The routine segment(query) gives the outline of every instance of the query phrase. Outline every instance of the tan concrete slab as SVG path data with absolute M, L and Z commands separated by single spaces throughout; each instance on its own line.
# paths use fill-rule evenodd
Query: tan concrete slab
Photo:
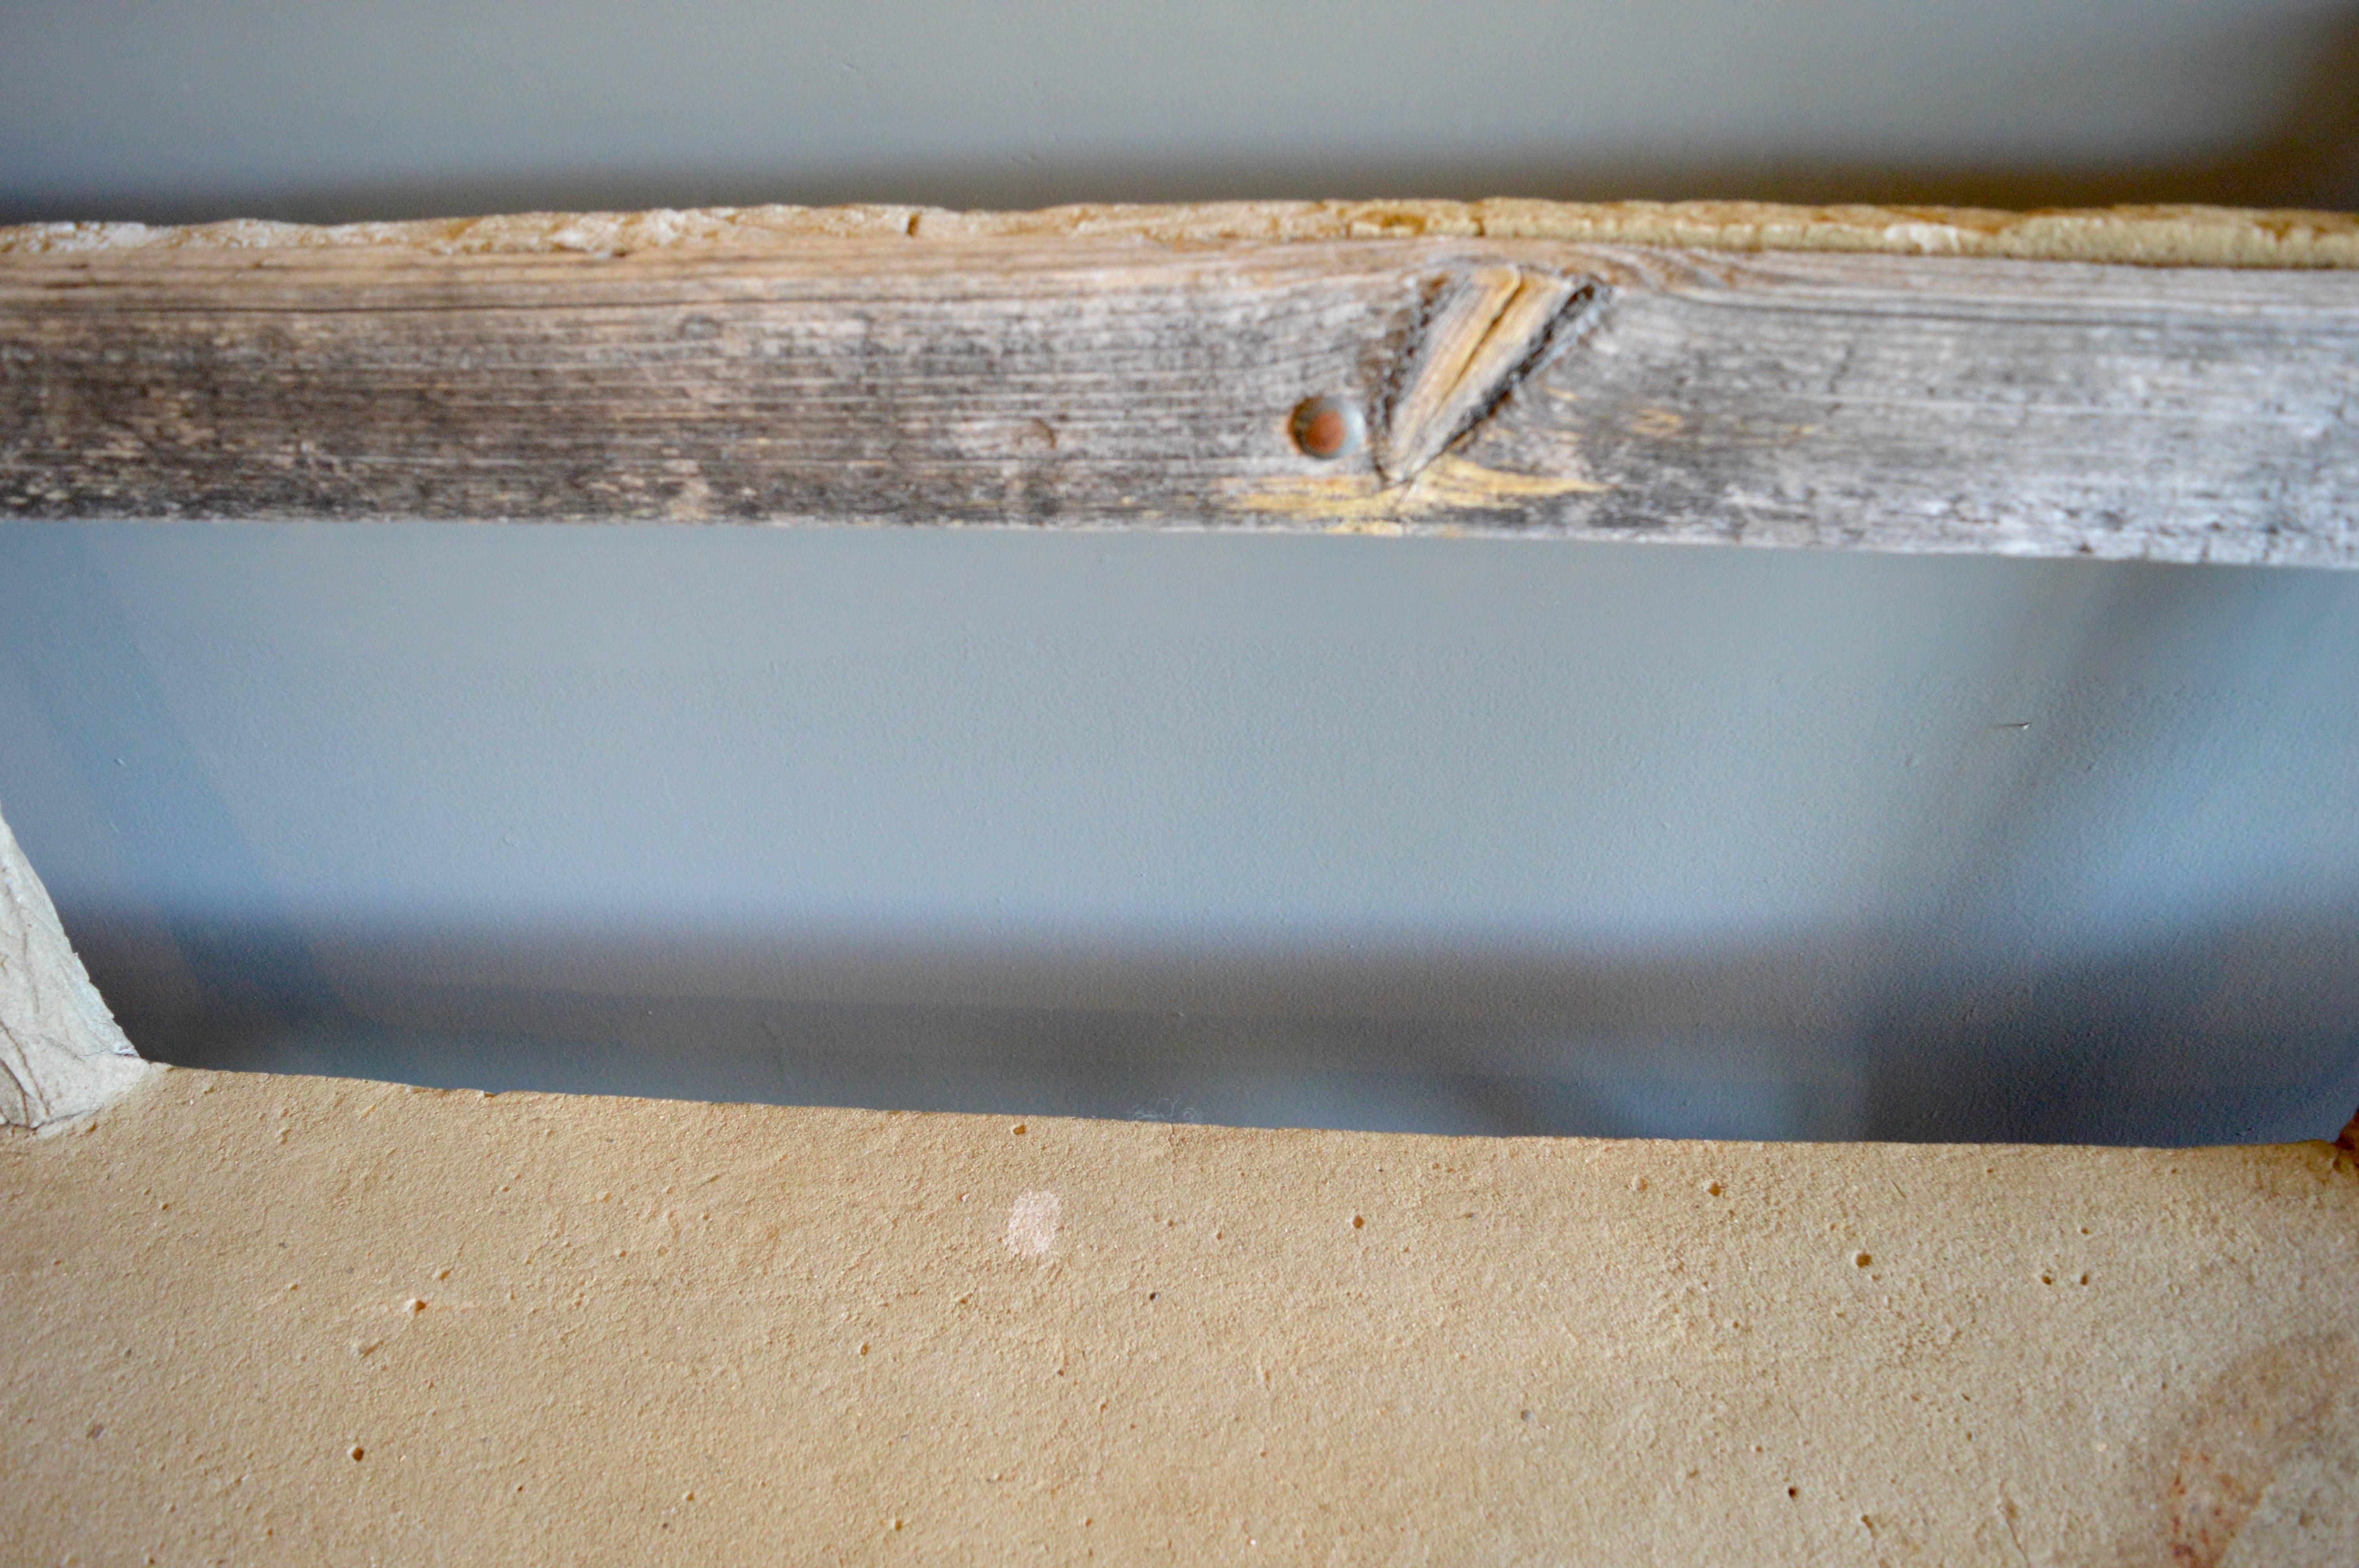
M 348 1081 L 165 1071 L 78 1125 L 0 1135 L 0 1534 L 21 1563 L 453 1563 L 875 1561 L 2350 1563 L 2359 1552 L 2359 1167 L 2330 1145 L 2194 1151 L 1465 1140 L 431 1092 Z

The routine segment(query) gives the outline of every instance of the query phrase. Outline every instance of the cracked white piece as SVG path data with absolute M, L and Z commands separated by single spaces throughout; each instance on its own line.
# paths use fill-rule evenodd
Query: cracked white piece
M 125 1039 L 65 937 L 52 903 L 4 820 L 0 817 L 0 1124 L 38 1129 L 91 1113 L 114 1101 L 152 1071 Z

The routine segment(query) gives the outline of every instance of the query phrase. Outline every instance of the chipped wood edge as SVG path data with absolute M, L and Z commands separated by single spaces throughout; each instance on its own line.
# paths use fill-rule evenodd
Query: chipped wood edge
M 1745 201 L 1571 203 L 1517 199 L 1475 200 L 1245 201 L 1179 205 L 1085 204 L 1020 212 L 960 211 L 908 205 L 758 206 L 624 212 L 536 213 L 317 226 L 245 219 L 175 228 L 121 222 L 49 222 L 0 229 L 0 255 L 101 250 L 405 247 L 436 254 L 614 254 L 676 245 L 761 245 L 835 238 L 1102 238 L 1177 244 L 1446 237 L 1529 240 L 1740 251 L 1834 251 L 2174 266 L 2359 268 L 2359 214 L 2181 205 L 2017 212 L 1984 209 L 1854 205 L 1806 206 Z
M 4 819 L 0 817 L 0 1126 L 39 1130 L 74 1120 L 117 1101 L 159 1068 L 142 1060 L 121 1031 L 67 939 L 51 902 Z

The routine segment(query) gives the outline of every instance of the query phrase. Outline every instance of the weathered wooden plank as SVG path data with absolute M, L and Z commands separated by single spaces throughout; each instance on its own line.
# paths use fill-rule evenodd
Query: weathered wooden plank
M 1721 253 L 1478 237 L 1206 245 L 987 235 L 948 239 L 813 238 L 609 254 L 442 254 L 417 246 L 22 250 L 0 256 L 0 503 L 13 516 L 648 519 L 1442 531 L 2359 566 L 2359 272 L 2139 266 L 1891 254 Z M 1320 396 L 1355 410 L 1366 435 L 1324 461 L 1297 446 L 1295 410 Z

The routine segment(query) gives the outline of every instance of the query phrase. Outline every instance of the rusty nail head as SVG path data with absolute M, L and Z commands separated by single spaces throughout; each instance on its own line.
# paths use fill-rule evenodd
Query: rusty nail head
M 1319 396 L 1306 400 L 1295 408 L 1289 427 L 1295 444 L 1305 455 L 1322 460 L 1333 460 L 1358 449 L 1364 441 L 1364 424 L 1359 409 L 1348 401 L 1330 396 Z

